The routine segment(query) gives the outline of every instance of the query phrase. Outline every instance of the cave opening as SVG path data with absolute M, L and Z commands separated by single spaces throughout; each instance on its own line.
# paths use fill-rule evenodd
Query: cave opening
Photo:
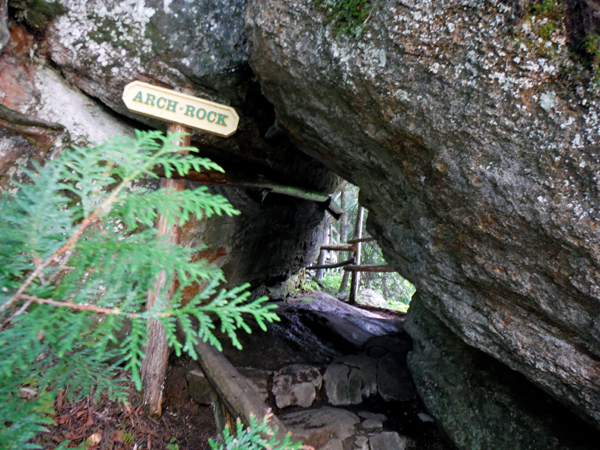
M 364 232 L 369 212 L 359 204 L 359 188 L 344 180 L 332 196 L 332 200 L 340 205 L 341 217 L 330 215 L 326 217 L 320 250 L 316 259 L 307 269 L 308 284 L 314 288 L 326 292 L 343 301 L 371 307 L 407 312 L 411 300 L 416 290 L 413 284 L 402 276 L 387 264 L 380 247 L 375 238 Z

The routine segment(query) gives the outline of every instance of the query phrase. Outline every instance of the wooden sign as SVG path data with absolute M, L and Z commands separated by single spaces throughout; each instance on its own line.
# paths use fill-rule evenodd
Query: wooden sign
M 220 136 L 227 137 L 235 133 L 239 122 L 239 117 L 234 109 L 230 107 L 191 96 L 171 90 L 155 86 L 139 81 L 134 81 L 126 86 L 123 93 L 123 101 L 129 110 L 168 122 L 180 124 Z

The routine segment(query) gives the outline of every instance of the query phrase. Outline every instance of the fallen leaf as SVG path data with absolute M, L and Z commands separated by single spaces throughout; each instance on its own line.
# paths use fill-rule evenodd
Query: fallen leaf
M 92 408 L 89 408 L 88 413 L 88 417 L 87 421 L 85 425 L 88 427 L 91 427 L 94 423 L 93 417 L 93 413 Z
M 65 435 L 66 439 L 72 440 L 76 440 L 81 439 L 85 437 L 85 434 L 77 434 L 73 432 L 67 432 Z
M 70 416 L 66 415 L 63 415 L 58 417 L 58 423 L 60 424 L 64 424 L 69 422 L 70 420 Z
M 96 432 L 89 436 L 86 441 L 86 447 L 98 446 L 102 440 L 102 436 L 103 436 L 102 432 Z

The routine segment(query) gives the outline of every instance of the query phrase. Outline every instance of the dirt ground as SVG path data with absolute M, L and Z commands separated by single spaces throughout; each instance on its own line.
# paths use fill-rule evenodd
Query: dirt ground
M 185 377 L 186 367 L 196 363 L 186 359 L 171 359 L 165 387 L 163 416 L 157 421 L 150 418 L 139 405 L 138 394 L 131 382 L 127 383 L 129 394 L 129 405 L 111 401 L 103 394 L 96 403 L 89 397 L 76 402 L 68 402 L 60 395 L 55 404 L 54 425 L 46 426 L 48 432 L 39 434 L 34 442 L 46 449 L 51 450 L 67 439 L 72 440 L 68 447 L 91 450 L 209 450 L 208 438 L 215 439 L 216 430 L 211 406 L 198 406 L 189 396 Z

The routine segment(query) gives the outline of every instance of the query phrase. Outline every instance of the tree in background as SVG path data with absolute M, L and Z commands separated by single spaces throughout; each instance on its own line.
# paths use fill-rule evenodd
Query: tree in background
M 59 390 L 67 393 L 67 399 L 105 392 L 125 402 L 125 394 L 116 373 L 121 366 L 128 369 L 137 387 L 141 388 L 140 369 L 150 319 L 160 320 L 178 356 L 183 350 L 196 359 L 193 344 L 201 339 L 221 348 L 213 332 L 217 319 L 222 331 L 241 349 L 236 333 L 239 328 L 250 331 L 242 315 L 250 315 L 265 330 L 265 322 L 279 320 L 264 297 L 248 303 L 247 285 L 227 291 L 217 288 L 225 280 L 219 269 L 203 261 L 190 262 L 195 249 L 184 248 L 157 237 L 153 225 L 159 212 L 173 225 L 177 219 L 182 226 L 192 215 L 239 214 L 224 197 L 211 195 L 205 187 L 186 191 L 152 190 L 137 182 L 142 178 L 159 178 L 152 170 L 161 165 L 167 177 L 176 172 L 183 176 L 191 169 L 222 170 L 208 159 L 176 153 L 181 150 L 198 151 L 193 148 L 183 148 L 173 144 L 181 135 L 163 135 L 159 132 L 137 132 L 136 138 L 117 137 L 95 148 L 73 148 L 35 171 L 26 172 L 32 183 L 20 185 L 16 194 L 5 193 L 0 200 L 0 399 L 0 449 L 18 449 L 37 448 L 27 442 L 48 423 L 54 400 Z M 164 302 L 164 291 L 150 311 L 145 310 L 147 292 L 162 270 L 179 281 L 171 303 Z M 187 303 L 182 302 L 182 291 L 201 280 L 208 281 L 208 287 Z M 127 320 L 132 330 L 123 342 L 118 342 L 115 335 Z M 179 322 L 185 338 L 180 343 L 175 332 Z

